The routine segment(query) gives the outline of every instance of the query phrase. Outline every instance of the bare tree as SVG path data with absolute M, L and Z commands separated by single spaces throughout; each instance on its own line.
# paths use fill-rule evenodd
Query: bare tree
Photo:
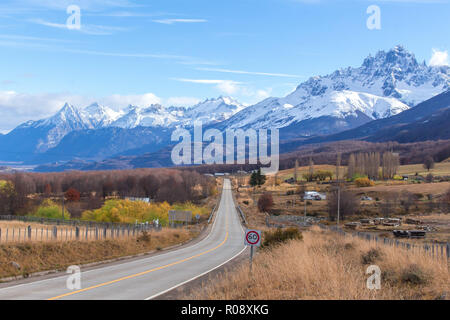
M 428 172 L 435 167 L 435 163 L 433 157 L 429 156 L 427 156 L 424 161 L 423 167 L 426 169 L 427 169 Z
M 401 197 L 400 204 L 403 208 L 405 212 L 405 213 L 409 213 L 410 209 L 414 202 L 414 195 L 410 192 L 406 190 L 403 190 L 401 193 Z
M 350 154 L 348 162 L 347 177 L 348 179 L 352 179 L 356 172 L 356 163 L 355 156 L 352 152 L 352 154 Z
M 298 159 L 295 160 L 294 175 L 294 182 L 297 183 L 298 179 Z
M 327 199 L 329 216 L 331 220 L 335 220 L 337 216 L 338 206 L 338 201 L 339 204 L 340 219 L 344 220 L 346 216 L 347 217 L 352 215 L 356 213 L 359 207 L 359 199 L 351 191 L 341 188 L 340 192 L 339 201 L 338 200 L 338 191 L 339 190 L 335 189 L 329 193 Z
M 340 176 L 340 169 L 342 157 L 340 152 L 339 151 L 337 155 L 336 166 L 336 180 L 338 180 L 339 182 Z

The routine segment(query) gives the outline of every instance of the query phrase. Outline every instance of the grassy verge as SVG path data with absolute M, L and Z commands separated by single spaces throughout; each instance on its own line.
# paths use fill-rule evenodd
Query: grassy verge
M 432 259 L 418 252 L 406 251 L 374 244 L 360 239 L 348 237 L 344 238 L 314 227 L 313 230 L 303 233 L 303 240 L 293 240 L 270 249 L 260 251 L 255 257 L 252 275 L 250 275 L 248 263 L 243 263 L 233 271 L 222 273 L 205 285 L 202 289 L 184 298 L 192 299 L 340 299 L 449 299 L 450 291 L 450 281 L 447 261 Z M 381 290 L 367 290 L 366 282 L 369 276 L 365 274 L 367 267 L 374 264 L 381 268 Z
M 77 265 L 95 262 L 143 253 L 168 247 L 185 242 L 198 235 L 198 231 L 191 231 L 184 229 L 163 229 L 163 231 L 143 234 L 135 238 L 111 240 L 87 241 L 47 242 L 30 242 L 6 244 L 0 245 L 0 278 L 22 275 L 27 276 L 32 273 L 37 272 L 56 269 L 63 270 L 71 265 Z M 16 264 L 20 266 L 19 270 Z

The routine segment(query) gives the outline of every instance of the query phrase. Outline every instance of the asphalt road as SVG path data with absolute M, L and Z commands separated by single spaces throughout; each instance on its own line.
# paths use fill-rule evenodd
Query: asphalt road
M 221 266 L 239 255 L 245 250 L 244 243 L 244 233 L 232 198 L 230 180 L 225 180 L 220 204 L 210 233 L 202 240 L 190 246 L 158 255 L 89 270 L 85 271 L 81 270 L 81 289 L 68 290 L 66 283 L 69 276 L 65 274 L 57 277 L 20 284 L 12 284 L 7 287 L 0 288 L 0 299 L 34 299 L 45 300 L 68 299 L 101 300 L 111 299 L 126 300 L 139 300 L 155 298 L 203 275 Z

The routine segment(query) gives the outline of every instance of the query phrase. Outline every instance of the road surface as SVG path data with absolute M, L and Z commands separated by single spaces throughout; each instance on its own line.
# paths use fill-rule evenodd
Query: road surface
M 109 299 L 132 300 L 152 299 L 173 289 L 197 278 L 217 268 L 236 257 L 244 251 L 244 233 L 232 198 L 230 181 L 225 178 L 221 199 L 212 228 L 208 236 L 196 244 L 173 251 L 154 256 L 93 269 L 81 272 L 81 289 L 68 290 L 66 283 L 69 275 L 65 274 L 57 277 L 21 284 L 12 284 L 8 287 L 0 288 L 0 299 L 30 299 L 49 300 L 66 299 L 103 300 Z

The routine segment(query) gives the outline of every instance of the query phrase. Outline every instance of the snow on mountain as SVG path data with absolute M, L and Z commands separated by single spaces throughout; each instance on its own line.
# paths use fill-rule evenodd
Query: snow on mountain
M 129 106 L 127 109 L 128 112 L 125 113 L 110 125 L 114 127 L 127 128 L 134 128 L 139 126 L 150 127 L 170 127 L 175 123 L 179 121 L 178 116 L 174 111 L 168 110 L 164 107 L 158 104 L 155 104 L 148 107 L 143 108 L 136 106 Z
M 19 126 L 4 137 L 3 143 L 9 147 L 17 145 L 18 141 L 27 137 L 27 147 L 22 143 L 23 147 L 20 152 L 26 152 L 30 149 L 30 154 L 44 152 L 57 146 L 66 135 L 74 131 L 90 129 L 95 130 L 104 128 L 115 127 L 126 129 L 133 129 L 139 127 L 162 128 L 172 128 L 176 126 L 191 126 L 196 119 L 202 120 L 204 124 L 214 123 L 225 120 L 245 107 L 229 97 L 220 97 L 216 99 L 209 99 L 192 107 L 165 107 L 157 104 L 146 107 L 135 106 L 131 105 L 119 111 L 115 111 L 105 106 L 94 103 L 84 108 L 78 108 L 66 103 L 57 113 L 50 117 L 35 121 L 29 121 Z
M 117 112 L 105 106 L 102 106 L 97 103 L 93 103 L 82 110 L 82 115 L 84 119 L 84 122 L 88 123 L 94 128 L 99 128 L 108 126 L 119 118 L 123 113 L 122 111 Z
M 246 107 L 237 101 L 229 97 L 220 97 L 217 99 L 208 99 L 192 107 L 187 109 L 184 114 L 185 118 L 183 122 L 185 125 L 192 124 L 193 120 L 197 120 L 202 122 L 204 124 L 210 124 L 220 122 L 226 120 L 238 112 L 239 112 Z
M 446 66 L 438 67 L 432 67 L 417 63 L 415 56 L 399 45 L 387 52 L 379 51 L 374 57 L 370 56 L 365 59 L 361 67 L 338 70 L 329 75 L 313 77 L 298 86 L 295 91 L 283 98 L 269 98 L 238 113 L 224 123 L 223 127 L 236 128 L 248 127 L 257 128 L 281 128 L 307 120 L 327 116 L 343 119 L 350 117 L 358 117 L 358 113 L 362 113 L 370 119 L 376 119 L 388 117 L 399 113 L 450 88 L 450 68 Z
M 111 126 L 126 128 L 134 128 L 138 126 L 151 127 L 173 127 L 178 125 L 189 126 L 193 125 L 194 120 L 201 120 L 203 124 L 208 124 L 223 121 L 227 119 L 244 108 L 244 106 L 232 98 L 226 97 L 220 97 L 216 99 L 208 99 L 191 107 L 166 107 L 156 104 L 146 108 L 134 106 L 129 106 L 120 118 L 113 122 Z

